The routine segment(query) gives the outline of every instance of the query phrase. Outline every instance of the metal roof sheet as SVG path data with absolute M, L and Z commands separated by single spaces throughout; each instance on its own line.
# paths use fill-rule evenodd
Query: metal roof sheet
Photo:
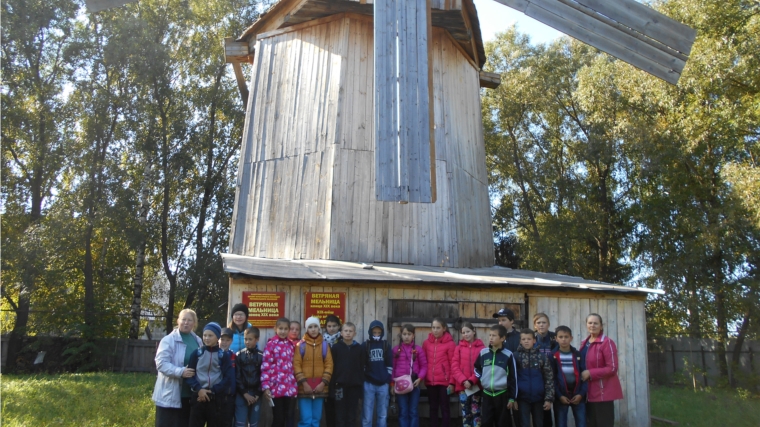
M 498 266 L 483 268 L 451 268 L 378 263 L 372 264 L 330 260 L 298 260 L 262 258 L 227 254 L 222 254 L 225 272 L 264 279 L 352 282 L 386 282 L 423 283 L 520 286 L 518 287 L 570 289 L 632 293 L 665 294 L 661 290 L 612 284 L 565 275 L 513 269 Z

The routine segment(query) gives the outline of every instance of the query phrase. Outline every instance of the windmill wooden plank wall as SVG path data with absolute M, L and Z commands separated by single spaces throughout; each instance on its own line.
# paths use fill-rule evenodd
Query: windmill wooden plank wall
M 373 45 L 372 16 L 340 14 L 258 35 L 237 185 L 237 197 L 231 230 L 231 253 L 272 258 L 324 259 L 445 266 L 488 266 L 493 264 L 493 247 L 479 93 L 479 71 L 447 32 L 435 28 L 431 38 L 435 137 L 435 164 L 438 201 L 430 205 L 377 202 L 374 195 Z

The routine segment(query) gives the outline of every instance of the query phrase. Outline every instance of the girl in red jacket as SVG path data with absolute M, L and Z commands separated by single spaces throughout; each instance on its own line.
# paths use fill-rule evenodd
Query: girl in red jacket
M 581 344 L 581 354 L 586 364 L 586 369 L 581 374 L 582 381 L 588 381 L 588 388 L 586 409 L 587 427 L 613 427 L 614 421 L 614 401 L 623 398 L 622 388 L 617 374 L 618 366 L 617 348 L 614 342 L 604 334 L 602 319 L 599 314 L 594 313 L 587 315 L 586 324 L 589 335 Z
M 485 347 L 483 342 L 478 338 L 475 330 L 472 324 L 468 322 L 463 322 L 461 332 L 461 339 L 458 346 L 455 349 L 452 361 L 452 374 L 455 381 L 455 390 L 459 393 L 459 397 L 463 422 L 463 427 L 480 427 L 481 401 L 482 391 L 480 391 L 477 378 L 474 373 L 474 364 L 478 357 L 480 351 Z
M 449 396 L 453 391 L 455 381 L 451 373 L 451 362 L 455 349 L 455 345 L 446 323 L 443 319 L 437 317 L 432 320 L 431 327 L 432 331 L 424 342 L 423 347 L 428 363 L 428 369 L 425 379 L 430 407 L 430 427 L 450 427 L 450 419 Z M 439 407 L 443 422 L 439 422 Z

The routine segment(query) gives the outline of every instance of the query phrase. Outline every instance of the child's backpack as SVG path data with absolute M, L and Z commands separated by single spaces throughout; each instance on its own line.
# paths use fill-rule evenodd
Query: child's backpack
M 217 352 L 219 359 L 220 365 L 223 358 L 224 354 L 225 351 L 220 348 L 218 348 Z M 197 349 L 197 356 L 200 358 L 205 350 L 205 346 L 202 346 Z
M 299 344 L 299 351 L 302 358 L 304 357 L 305 353 L 305 349 L 306 345 L 305 341 L 302 340 Z M 327 353 L 328 344 L 323 340 L 322 345 L 322 359 L 325 360 Z

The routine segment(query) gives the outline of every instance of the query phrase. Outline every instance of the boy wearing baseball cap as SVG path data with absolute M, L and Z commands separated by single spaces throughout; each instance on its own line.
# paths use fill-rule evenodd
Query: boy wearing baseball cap
M 498 324 L 504 327 L 507 331 L 507 335 L 502 346 L 510 351 L 510 352 L 515 353 L 520 346 L 520 333 L 513 326 L 515 319 L 514 311 L 506 307 L 493 314 L 493 318 L 498 319 Z

